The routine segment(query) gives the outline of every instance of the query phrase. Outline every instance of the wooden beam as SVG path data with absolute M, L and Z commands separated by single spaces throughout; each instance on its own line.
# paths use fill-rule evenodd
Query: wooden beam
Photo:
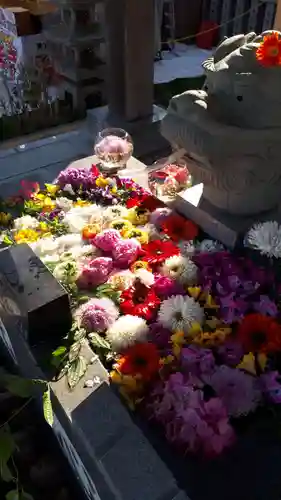
M 277 0 L 276 12 L 274 25 L 274 29 L 280 31 L 281 31 L 281 0 Z
M 24 36 L 37 34 L 41 32 L 41 23 L 40 18 L 33 15 L 26 9 L 21 7 L 11 7 L 4 9 L 10 12 L 9 13 L 13 15 L 14 19 L 14 24 L 16 31 L 15 36 Z M 8 26 L 6 31 L 10 31 Z

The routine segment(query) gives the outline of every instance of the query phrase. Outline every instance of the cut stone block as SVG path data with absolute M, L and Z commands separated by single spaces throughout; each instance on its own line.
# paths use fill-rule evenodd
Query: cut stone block
M 217 208 L 204 199 L 204 185 L 201 183 L 179 193 L 174 201 L 173 208 L 187 218 L 193 221 L 204 231 L 211 237 L 220 241 L 228 247 L 232 249 L 240 243 L 243 236 L 248 229 L 256 222 L 262 222 L 270 220 L 281 221 L 281 212 L 277 209 L 273 211 L 262 213 L 257 216 L 249 217 L 231 215 Z
M 122 499 L 130 500 L 172 500 L 177 495 L 178 489 L 176 482 L 172 474 L 160 459 L 140 430 L 136 427 L 129 430 L 101 460 L 103 466 Z
M 8 320 L 9 316 L 16 316 L 22 320 L 26 328 L 25 332 L 21 328 L 21 333 L 28 337 L 27 339 L 29 343 L 36 344 L 43 339 L 48 339 L 52 337 L 62 338 L 68 331 L 71 326 L 71 315 L 68 294 L 57 281 L 46 267 L 27 244 L 13 246 L 5 249 L 0 254 L 0 303 L 3 316 L 2 317 L 4 324 Z

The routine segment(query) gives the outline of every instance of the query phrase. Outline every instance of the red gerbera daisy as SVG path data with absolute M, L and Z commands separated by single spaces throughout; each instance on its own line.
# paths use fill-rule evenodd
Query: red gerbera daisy
M 164 219 L 161 227 L 162 231 L 170 237 L 173 241 L 188 240 L 193 240 L 198 234 L 198 226 L 191 221 L 187 220 L 183 217 L 179 215 L 175 214 L 171 214 L 171 215 Z
M 160 305 L 161 301 L 152 289 L 147 287 L 137 280 L 134 285 L 128 289 L 123 291 L 120 298 L 120 310 L 125 314 L 141 317 L 148 321 L 152 320 L 155 316 Z
M 256 52 L 256 57 L 259 62 L 264 66 L 274 66 L 281 65 L 281 40 L 277 32 L 270 33 L 272 34 L 264 36 L 263 40 L 260 45 Z
M 146 261 L 152 266 L 156 266 L 160 265 L 167 259 L 175 255 L 179 255 L 180 251 L 178 247 L 169 241 L 155 240 L 141 246 L 144 253 L 142 260 Z
M 130 375 L 134 376 L 139 375 L 141 376 L 143 380 L 148 381 L 158 372 L 159 368 L 159 363 L 160 359 L 158 351 L 155 345 L 151 343 L 143 343 L 141 344 L 137 344 L 128 349 L 118 363 L 118 371 L 124 375 Z
M 281 326 L 273 318 L 257 313 L 246 315 L 240 325 L 237 332 L 238 339 L 242 344 L 246 352 L 261 353 L 271 353 L 281 350 Z
M 126 202 L 126 207 L 128 208 L 139 207 L 144 208 L 152 212 L 158 208 L 163 206 L 163 203 L 159 200 L 153 196 L 149 194 L 139 195 L 141 196 L 130 197 Z

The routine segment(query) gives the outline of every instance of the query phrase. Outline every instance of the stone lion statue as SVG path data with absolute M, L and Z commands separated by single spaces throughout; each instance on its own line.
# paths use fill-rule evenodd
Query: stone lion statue
M 162 122 L 162 135 L 175 147 L 184 149 L 188 158 L 191 171 L 196 182 L 204 182 L 204 197 L 215 206 L 232 214 L 251 215 L 274 208 L 279 203 L 281 196 L 281 64 L 265 66 L 257 58 L 257 51 L 266 37 L 273 33 L 281 39 L 281 33 L 268 31 L 258 35 L 252 33 L 245 35 L 236 35 L 225 40 L 218 46 L 213 55 L 203 63 L 206 74 L 206 82 L 203 90 L 192 90 L 173 97 L 170 102 L 167 113 Z

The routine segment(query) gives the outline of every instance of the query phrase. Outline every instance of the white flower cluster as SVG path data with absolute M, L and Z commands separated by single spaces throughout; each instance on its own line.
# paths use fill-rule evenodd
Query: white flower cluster
M 269 221 L 264 223 L 259 223 L 255 225 L 250 229 L 245 238 L 245 245 L 259 251 L 263 255 L 270 257 L 279 258 L 281 257 L 281 226 L 275 221 Z

